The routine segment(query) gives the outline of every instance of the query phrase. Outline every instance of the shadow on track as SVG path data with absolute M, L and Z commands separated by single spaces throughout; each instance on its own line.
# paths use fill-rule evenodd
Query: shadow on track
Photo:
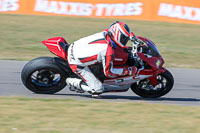
M 101 95 L 101 97 L 97 99 L 117 100 L 134 100 L 149 101 L 177 101 L 181 102 L 179 101 L 188 102 L 200 102 L 200 99 L 194 98 L 169 98 L 165 97 L 157 98 L 143 98 L 136 96 L 130 96 L 114 95 Z M 92 95 L 86 94 L 51 94 L 54 95 L 59 95 L 68 96 L 81 97 L 94 99 L 90 96 Z
M 158 98 L 143 98 L 135 96 L 126 96 L 112 95 L 108 95 L 101 97 L 104 99 L 117 99 L 132 100 L 139 100 L 154 101 L 181 101 L 188 102 L 186 101 L 191 102 L 199 102 L 200 100 L 200 99 L 192 98 L 168 98 L 164 97 Z

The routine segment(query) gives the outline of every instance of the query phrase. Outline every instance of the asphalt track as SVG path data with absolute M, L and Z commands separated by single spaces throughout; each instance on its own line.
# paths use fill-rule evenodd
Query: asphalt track
M 104 101 L 123 102 L 137 102 L 139 101 L 151 103 L 168 104 L 186 105 L 188 106 L 192 105 L 193 106 L 200 106 L 200 69 L 186 69 L 170 68 L 168 69 L 173 75 L 175 80 L 175 84 L 172 91 L 166 95 L 160 98 L 154 99 L 144 99 L 137 96 L 130 90 L 128 92 L 120 93 L 109 93 L 103 94 L 101 99 L 97 99 L 100 100 Z M 20 77 L 21 71 L 23 67 L 26 62 L 24 61 L 19 61 L 1 60 L 0 63 L 0 96 L 12 97 L 13 96 L 19 97 L 23 97 L 50 98 L 69 98 L 83 100 L 97 100 L 90 97 L 91 96 L 87 93 L 80 94 L 74 92 L 70 92 L 67 87 L 58 93 L 56 94 L 51 95 L 35 94 L 25 88 L 22 83 Z

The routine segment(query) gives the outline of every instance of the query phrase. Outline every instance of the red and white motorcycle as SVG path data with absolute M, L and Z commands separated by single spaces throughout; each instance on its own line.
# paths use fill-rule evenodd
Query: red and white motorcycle
M 129 90 L 129 88 L 135 93 L 140 96 L 146 98 L 157 98 L 162 96 L 166 94 L 173 88 L 174 80 L 173 76 L 167 69 L 163 67 L 164 61 L 158 50 L 155 45 L 152 41 L 146 38 L 141 37 L 137 37 L 139 41 L 134 41 L 132 47 L 128 47 L 123 49 L 118 47 L 115 51 L 114 64 L 115 67 L 129 66 L 133 66 L 137 65 L 139 67 L 139 71 L 137 72 L 136 76 L 122 76 L 115 78 L 110 79 L 105 77 L 101 63 L 90 66 L 90 69 L 99 80 L 102 81 L 105 89 L 104 93 L 109 92 L 124 92 Z M 59 57 L 40 57 L 32 60 L 27 63 L 24 67 L 21 74 L 21 78 L 24 85 L 30 90 L 35 93 L 46 94 L 52 94 L 57 92 L 63 89 L 67 84 L 66 82 L 68 78 L 74 78 L 81 79 L 77 75 L 73 73 L 69 66 L 67 59 L 67 50 L 69 45 L 64 38 L 60 37 L 55 37 L 41 42 L 47 46 L 52 53 Z M 80 87 L 78 90 L 82 88 L 87 87 L 83 82 L 80 82 L 80 85 L 74 87 Z M 71 87 L 68 88 L 73 91 L 75 89 L 70 89 Z M 141 39 L 142 41 L 142 46 L 141 43 Z

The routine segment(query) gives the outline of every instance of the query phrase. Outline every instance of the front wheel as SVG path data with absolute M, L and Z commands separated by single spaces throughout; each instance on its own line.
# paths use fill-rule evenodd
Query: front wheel
M 65 83 L 66 76 L 64 72 L 59 68 L 52 57 L 41 57 L 32 60 L 25 65 L 23 69 L 21 74 L 21 78 L 23 83 L 26 87 L 28 89 L 35 93 L 44 94 L 53 94 L 61 90 L 66 86 L 66 81 Z
M 145 98 L 156 98 L 166 95 L 173 87 L 174 83 L 174 79 L 171 73 L 167 70 L 165 72 L 158 75 L 157 78 L 157 83 L 159 83 L 155 86 L 154 86 L 150 83 L 149 79 L 146 79 L 138 82 L 131 85 L 131 90 L 138 95 Z

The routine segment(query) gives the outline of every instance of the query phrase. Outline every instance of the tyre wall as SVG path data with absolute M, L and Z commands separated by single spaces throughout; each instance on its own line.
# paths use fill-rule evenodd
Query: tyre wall
M 158 21 L 185 23 L 200 24 L 200 0 L 125 0 L 70 0 L 12 0 L 0 0 L 0 13 L 20 14 L 41 15 L 51 15 L 72 16 L 93 17 L 108 18 L 127 19 Z

